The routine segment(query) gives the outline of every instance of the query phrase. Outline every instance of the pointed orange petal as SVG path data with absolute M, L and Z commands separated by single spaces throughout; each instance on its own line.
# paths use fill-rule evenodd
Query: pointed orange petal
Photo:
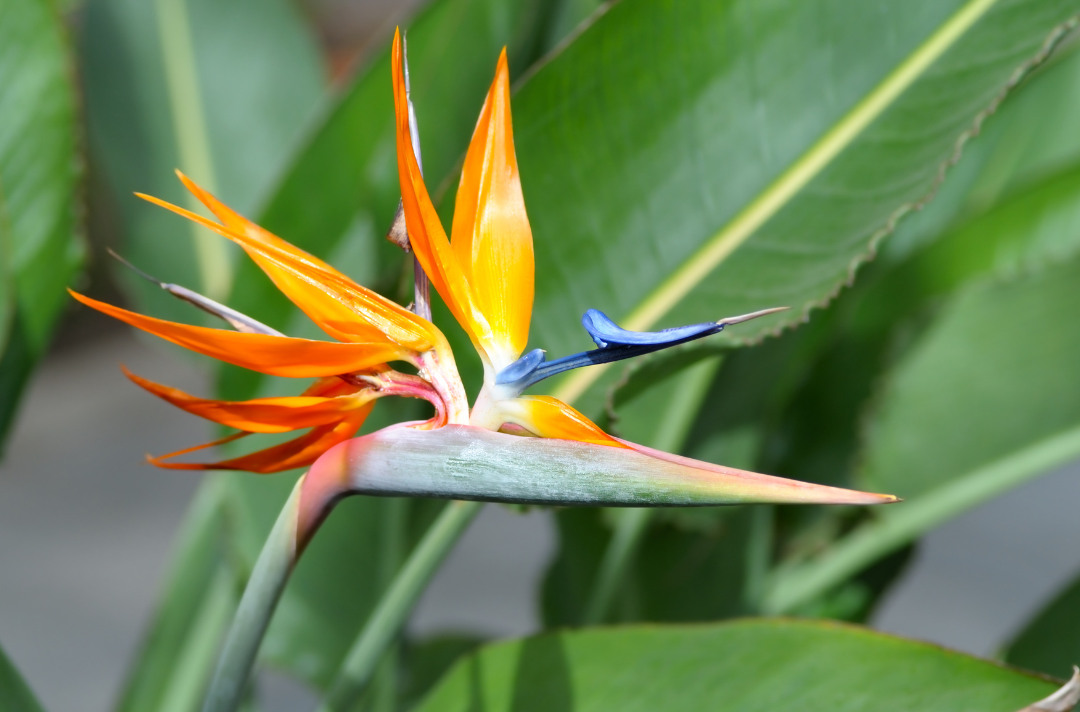
M 356 393 L 361 388 L 339 378 L 333 377 L 325 377 L 319 379 L 301 393 L 302 396 L 312 396 L 329 398 Z M 389 371 L 389 368 L 384 365 L 382 368 Z
M 263 244 L 268 247 L 285 252 L 323 271 L 347 280 L 346 276 L 327 263 L 266 230 L 260 226 L 237 213 L 227 206 L 180 171 L 176 170 L 176 174 L 188 190 L 201 202 L 232 232 Z
M 264 398 L 235 402 L 199 398 L 138 376 L 122 366 L 122 370 L 129 379 L 151 393 L 188 412 L 220 424 L 250 432 L 261 433 L 279 433 L 339 422 L 350 412 L 364 405 L 372 397 L 371 393 L 328 398 L 311 396 Z
M 171 467 L 168 465 L 159 465 L 157 460 L 167 458 L 176 457 L 214 447 L 236 441 L 252 434 L 251 432 L 241 431 L 219 439 L 198 445 L 189 447 L 163 456 L 157 457 L 146 455 L 146 459 L 148 463 L 164 467 Z M 195 467 L 189 468 L 173 467 L 170 469 L 199 469 Z
M 497 369 L 505 367 L 519 356 L 527 345 L 534 290 L 534 263 L 532 235 L 526 212 L 514 147 L 510 103 L 510 81 L 505 47 L 499 58 L 494 79 L 479 118 L 466 157 L 456 198 L 451 244 L 459 263 L 465 271 L 474 302 L 489 324 L 495 340 L 489 348 Z
M 396 30 L 392 51 L 392 74 L 396 119 L 397 157 L 402 199 L 410 242 L 416 256 L 433 284 L 459 323 L 466 331 L 483 356 L 487 357 L 485 348 L 494 342 L 491 330 L 483 315 L 474 305 L 467 280 L 447 237 L 428 193 L 414 153 L 409 127 L 408 108 L 402 65 L 400 32 Z
M 411 353 L 407 349 L 386 343 L 334 343 L 287 337 L 230 331 L 175 323 L 138 314 L 89 298 L 69 290 L 73 297 L 84 304 L 136 327 L 196 352 L 245 368 L 270 375 L 299 378 L 326 376 L 350 373 L 394 360 L 409 361 Z
M 164 460 L 208 446 L 202 446 L 148 459 L 152 464 L 167 469 L 190 470 L 236 470 L 267 474 L 309 466 L 330 448 L 354 436 L 375 404 L 371 402 L 350 415 L 348 419 L 333 425 L 326 425 L 314 428 L 308 433 L 281 444 L 239 457 L 213 463 L 172 463 Z
M 368 342 L 388 340 L 420 352 L 431 349 L 442 337 L 434 325 L 378 294 L 361 286 L 320 260 L 262 229 L 233 212 L 185 177 L 181 176 L 187 186 L 217 214 L 231 217 L 222 217 L 226 224 L 221 225 L 192 212 L 151 196 L 136 194 L 144 199 L 194 221 L 240 245 L 284 294 L 330 336 L 341 341 Z
M 562 439 L 621 448 L 628 447 L 606 433 L 582 414 L 567 404 L 549 396 L 523 396 L 516 398 L 498 402 L 498 407 L 507 422 L 521 427 L 541 437 Z

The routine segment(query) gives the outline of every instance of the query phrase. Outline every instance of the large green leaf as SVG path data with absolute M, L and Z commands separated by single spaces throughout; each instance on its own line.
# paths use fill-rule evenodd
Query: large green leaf
M 459 663 L 418 709 L 443 712 L 459 710 L 573 712 L 694 711 L 717 708 L 734 712 L 893 712 L 1012 712 L 1053 692 L 1055 684 L 961 654 L 852 627 L 830 624 L 787 621 L 752 620 L 729 624 L 676 627 L 630 627 L 572 633 L 558 633 L 491 646 Z
M 0 123 L 0 441 L 10 427 L 21 392 L 34 362 L 42 355 L 66 298 L 65 290 L 82 260 L 83 248 L 77 234 L 76 189 L 82 166 L 76 151 L 75 104 L 67 39 L 59 18 L 47 0 L 3 0 L 0 6 L 0 106 L 5 107 Z
M 1007 646 L 1005 658 L 1009 663 L 1025 668 L 1068 678 L 1073 667 L 1080 659 L 1080 579 L 1071 582 L 1063 589 L 1032 618 Z
M 983 135 L 972 143 L 931 207 L 902 226 L 892 242 L 887 242 L 883 259 L 862 273 L 854 289 L 843 295 L 829 313 L 798 333 L 809 346 L 774 369 L 755 354 L 761 347 L 731 355 L 729 365 L 745 361 L 775 383 L 801 381 L 792 399 L 765 422 L 761 436 L 765 458 L 756 465 L 759 469 L 809 481 L 849 484 L 867 408 L 879 404 L 875 389 L 904 351 L 923 342 L 920 337 L 941 298 L 975 281 L 1018 276 L 1071 258 L 1076 253 L 1080 202 L 1076 177 L 1078 146 L 1070 121 L 1080 97 L 1075 89 L 1080 60 L 1074 50 L 1037 73 L 986 125 Z M 826 580 L 835 585 L 886 552 L 906 544 L 924 531 L 1001 490 L 973 490 L 944 508 L 932 500 L 915 508 L 910 518 L 900 512 L 914 506 L 913 502 L 883 514 L 886 522 L 905 521 L 904 526 L 873 529 L 840 545 L 841 555 L 829 555 L 797 570 L 803 583 L 818 582 L 802 591 L 803 604 L 812 591 L 823 592 Z M 816 511 L 800 508 L 783 511 L 781 547 L 790 559 L 799 559 L 825 548 L 846 528 L 835 511 Z M 1056 348 L 1042 339 L 1057 339 L 1052 330 L 1024 331 L 1031 348 Z M 953 428 L 972 437 L 966 412 L 959 401 Z M 894 481 L 860 486 L 900 487 L 909 474 L 898 472 Z M 912 434 L 922 433 L 927 424 L 916 419 L 907 424 Z M 996 359 L 997 351 L 971 353 L 980 362 Z M 1014 382 L 1023 381 L 1027 373 L 1003 376 Z M 913 467 L 911 477 L 920 478 L 921 468 Z M 730 400 L 731 393 L 720 392 L 719 400 Z M 945 425 L 937 422 L 926 434 Z M 789 611 L 793 599 L 780 608 Z
M 575 320 L 587 307 L 600 308 L 631 329 L 694 322 L 786 303 L 796 309 L 732 331 L 740 338 L 757 336 L 801 319 L 807 310 L 830 299 L 900 214 L 929 193 L 965 138 L 1079 8 L 1073 2 L 922 2 L 890 8 L 860 3 L 627 2 L 616 5 L 521 86 L 514 104 L 517 151 L 537 246 L 537 289 L 533 341 L 557 355 L 584 348 L 589 340 Z M 599 368 L 574 375 L 555 392 L 573 399 L 598 377 Z
M 172 172 L 179 167 L 238 210 L 250 212 L 274 180 L 305 125 L 323 102 L 324 72 L 314 39 L 295 5 L 288 0 L 88 0 L 84 15 L 83 80 L 93 161 L 112 191 L 110 208 L 119 216 L 122 229 L 121 252 L 152 275 L 222 298 L 230 286 L 234 251 L 228 242 L 132 195 L 137 190 L 190 208 L 195 206 Z M 141 309 L 163 316 L 192 321 L 199 313 L 126 271 L 120 280 Z
M 1074 261 L 1001 283 L 978 284 L 954 298 L 904 357 L 889 378 L 872 419 L 864 454 L 866 486 L 886 488 L 909 499 L 901 505 L 882 512 L 813 561 L 781 571 L 776 577 L 770 599 L 770 610 L 788 610 L 940 523 L 1080 454 L 1080 377 L 1072 357 L 1080 348 L 1080 329 L 1070 315 L 1080 296 L 1080 262 Z

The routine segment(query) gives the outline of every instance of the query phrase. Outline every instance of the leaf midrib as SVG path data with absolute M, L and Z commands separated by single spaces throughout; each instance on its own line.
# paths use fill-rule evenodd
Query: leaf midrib
M 969 0 L 898 65 L 870 92 L 740 212 L 709 239 L 639 303 L 622 322 L 624 329 L 647 331 L 673 308 L 739 247 L 818 175 L 874 121 L 880 116 L 949 49 L 996 4 L 997 0 Z M 567 402 L 574 402 L 602 375 L 609 365 L 601 365 L 577 371 L 559 384 L 552 395 Z

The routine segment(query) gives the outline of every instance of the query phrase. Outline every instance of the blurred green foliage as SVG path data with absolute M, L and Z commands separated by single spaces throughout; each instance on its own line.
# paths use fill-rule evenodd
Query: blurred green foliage
M 71 52 L 65 30 L 48 0 L 3 0 L 0 11 L 0 106 L 5 107 L 0 123 L 0 448 L 11 427 L 20 396 L 34 364 L 44 353 L 67 298 L 64 289 L 70 283 L 83 258 L 76 199 L 82 168 L 75 109 L 76 99 L 72 79 Z

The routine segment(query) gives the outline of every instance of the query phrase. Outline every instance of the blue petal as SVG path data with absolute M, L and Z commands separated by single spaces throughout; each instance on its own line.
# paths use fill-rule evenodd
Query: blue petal
M 657 332 L 636 332 L 621 328 L 599 310 L 589 308 L 582 318 L 582 324 L 599 348 L 613 346 L 639 346 L 652 345 L 664 347 L 703 337 L 712 334 L 717 333 L 723 329 L 723 325 L 715 322 L 710 322 L 667 329 Z
M 509 384 L 525 380 L 545 361 L 545 352 L 541 349 L 534 349 L 500 371 L 496 377 L 496 383 L 500 385 Z
M 560 358 L 553 361 L 547 361 L 543 350 L 535 349 L 505 368 L 496 375 L 496 385 L 504 387 L 504 393 L 519 394 L 535 383 L 568 370 L 626 359 L 660 350 L 720 332 L 728 325 L 735 324 L 786 309 L 775 308 L 710 322 L 652 332 L 635 332 L 621 328 L 599 310 L 589 308 L 582 318 L 582 324 L 599 348 Z

